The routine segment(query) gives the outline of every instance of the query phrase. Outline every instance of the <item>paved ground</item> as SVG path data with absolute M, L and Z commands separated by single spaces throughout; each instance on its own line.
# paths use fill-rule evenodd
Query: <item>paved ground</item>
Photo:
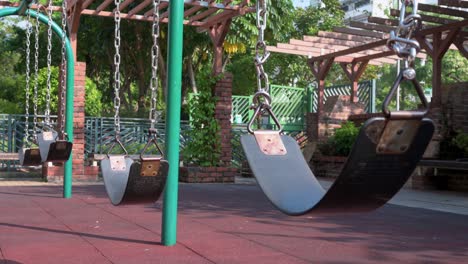
M 408 205 L 413 207 L 390 204 L 372 213 L 363 215 L 344 215 L 329 217 L 317 217 L 313 216 L 291 217 L 282 215 L 271 206 L 255 184 L 180 184 L 180 213 L 177 246 L 165 247 L 160 245 L 161 203 L 114 207 L 108 202 L 102 185 L 75 185 L 72 199 L 61 199 L 61 186 L 39 183 L 23 186 L 1 183 L 0 188 L 0 264 L 30 263 L 222 263 L 468 263 L 468 195 L 438 192 L 432 193 L 404 190 L 391 202 Z M 441 212 L 437 210 L 451 211 L 456 213 Z

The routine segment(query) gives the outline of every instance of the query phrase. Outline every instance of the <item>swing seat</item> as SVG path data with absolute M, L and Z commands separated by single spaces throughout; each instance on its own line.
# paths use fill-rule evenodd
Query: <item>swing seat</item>
M 280 135 L 277 131 L 273 131 L 273 136 L 267 136 L 260 134 L 256 136 L 250 134 L 241 136 L 241 142 L 250 166 L 261 188 L 273 205 L 283 212 L 289 215 L 302 215 L 310 212 L 317 213 L 345 213 L 364 212 L 374 210 L 383 205 L 397 193 L 411 175 L 425 151 L 430 141 L 434 131 L 434 124 L 430 119 L 392 120 L 387 120 L 383 118 L 372 118 L 363 125 L 342 171 L 328 191 L 324 190 L 310 169 L 294 139 L 288 136 Z
M 39 133 L 37 138 L 40 151 L 41 152 L 42 162 L 66 162 L 69 158 L 71 154 L 73 144 L 67 140 L 63 140 L 57 139 L 58 133 L 55 131 L 52 130 L 48 131 L 43 131 Z
M 18 154 L 19 158 L 19 162 L 21 166 L 37 166 L 42 164 L 41 159 L 40 152 L 39 148 L 21 148 Z
M 73 145 L 72 143 L 67 141 L 68 140 L 55 140 L 57 141 L 51 143 L 50 146 L 49 150 L 47 154 L 46 162 L 67 162 L 70 157 L 72 150 Z
M 159 156 L 155 157 L 142 156 L 139 160 L 133 160 L 124 156 L 109 156 L 109 158 L 101 161 L 101 168 L 107 193 L 113 205 L 117 205 L 154 202 L 158 200 L 164 188 L 167 176 L 169 166 L 168 162 Z M 125 164 L 125 166 L 116 166 L 110 164 Z

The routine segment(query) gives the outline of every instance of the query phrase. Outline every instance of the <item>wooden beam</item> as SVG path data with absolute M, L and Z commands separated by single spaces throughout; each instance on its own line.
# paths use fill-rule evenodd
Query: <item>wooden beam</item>
M 200 13 L 193 16 L 189 19 L 191 23 L 192 22 L 197 21 L 206 17 L 218 11 L 219 9 L 214 8 L 210 8 L 210 9 L 204 11 Z
M 136 14 L 147 7 L 151 4 L 152 4 L 152 0 L 144 0 L 144 1 L 128 12 L 128 16 L 132 16 Z
M 439 0 L 438 3 L 438 5 L 442 5 L 454 7 L 464 8 L 468 8 L 468 1 L 458 0 Z
M 318 36 L 320 37 L 324 37 L 336 39 L 346 40 L 359 41 L 365 43 L 371 41 L 375 41 L 379 39 L 369 37 L 359 36 L 347 33 L 331 32 L 319 31 Z
M 188 9 L 184 12 L 184 17 L 187 17 L 193 14 L 202 9 L 204 8 L 201 6 L 194 6 Z
M 399 25 L 399 21 L 396 19 L 388 19 L 379 17 L 375 17 L 371 16 L 369 17 L 368 18 L 368 22 L 384 25 L 396 27 Z
M 90 4 L 91 5 L 94 1 L 95 0 L 87 0 L 82 4 L 81 8 L 84 9 L 88 8 Z
M 350 28 L 344 27 L 334 27 L 333 30 L 335 32 L 348 34 L 362 36 L 380 39 L 382 39 L 386 37 L 386 34 L 380 33 L 381 32 L 376 32 L 364 30 Z
M 350 24 L 351 27 L 359 28 L 367 30 L 380 31 L 380 32 L 389 33 L 392 31 L 396 30 L 396 28 L 391 26 L 382 25 L 376 24 L 367 23 L 356 21 L 351 21 Z
M 387 40 L 386 39 L 378 41 L 369 43 L 360 46 L 354 47 L 344 50 L 320 56 L 312 59 L 313 60 L 322 60 L 327 59 L 333 57 L 338 57 L 352 54 L 357 52 L 364 51 L 370 49 L 372 49 L 379 46 L 386 45 Z
M 160 13 L 164 8 L 168 7 L 169 3 L 167 2 L 161 2 L 159 8 Z M 149 17 L 153 15 L 153 10 L 151 7 L 151 9 L 147 11 L 144 13 L 144 17 Z
M 225 21 L 234 17 L 238 15 L 238 12 L 230 11 L 225 10 L 225 11 L 219 13 L 210 17 L 209 17 L 203 21 L 204 23 L 203 27 L 208 28 L 213 26 L 216 24 L 223 23 L 223 21 Z
M 95 11 L 97 13 L 101 12 L 102 11 L 106 8 L 112 3 L 113 3 L 113 0 L 106 0 L 98 6 Z
M 434 27 L 420 30 L 419 32 L 416 32 L 416 35 L 428 35 L 432 34 L 436 32 L 441 32 L 450 30 L 456 28 L 462 28 L 468 26 L 468 19 L 466 20 L 464 20 L 452 23 L 446 24 L 439 26 Z
M 435 13 L 438 15 L 442 15 L 440 14 L 446 15 L 453 16 L 457 17 L 468 18 L 468 12 L 456 9 L 449 8 L 426 4 L 421 3 L 417 6 L 419 10 L 429 12 Z
M 303 50 L 296 50 L 290 49 L 280 48 L 273 46 L 267 46 L 267 50 L 271 52 L 278 53 L 288 54 L 293 55 L 297 55 L 306 56 L 309 58 L 311 58 L 315 56 L 319 56 L 322 54 L 318 52 L 307 51 Z M 338 57 L 333 61 L 337 62 L 341 62 L 350 63 L 357 58 L 349 56 L 340 56 L 342 57 Z M 372 60 L 371 59 L 370 64 L 378 66 L 380 66 L 384 63 L 378 60 Z M 395 60 L 391 63 L 394 64 Z
M 445 18 L 436 16 L 432 16 L 424 14 L 418 14 L 420 15 L 423 22 L 433 23 L 438 24 L 446 24 L 453 23 L 458 21 L 460 21 L 455 19 L 449 18 Z M 392 9 L 390 11 L 391 16 L 399 17 L 400 13 L 400 10 Z M 408 11 L 407 14 L 410 14 Z
M 314 43 L 318 43 L 335 45 L 354 46 L 360 45 L 365 43 L 367 43 L 362 41 L 348 40 L 338 39 L 325 37 L 305 36 L 303 36 L 303 38 L 305 42 Z
M 119 11 L 122 11 L 128 6 L 136 0 L 125 0 L 120 4 L 119 9 Z M 114 10 L 115 12 L 115 9 Z

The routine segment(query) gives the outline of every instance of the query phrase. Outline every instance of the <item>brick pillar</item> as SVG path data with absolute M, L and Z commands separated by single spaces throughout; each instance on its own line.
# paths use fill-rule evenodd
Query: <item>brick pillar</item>
M 86 63 L 82 62 L 75 62 L 75 75 L 74 96 L 73 127 L 74 131 L 73 140 L 72 162 L 73 174 L 73 181 L 96 181 L 98 172 L 97 167 L 91 169 L 84 166 L 84 148 L 85 140 L 84 136 L 85 114 L 85 89 L 86 67 Z M 43 176 L 49 181 L 63 181 L 63 168 L 61 164 L 53 164 L 57 166 L 52 166 L 48 164 L 43 167 Z M 60 104 L 59 106 L 59 112 L 60 110 Z
M 214 91 L 215 96 L 218 98 L 216 105 L 215 112 L 215 118 L 217 119 L 220 126 L 221 150 L 221 166 L 228 167 L 231 165 L 232 156 L 231 139 L 231 124 L 232 100 L 232 73 L 224 73 L 224 78 L 218 81 L 215 86 Z

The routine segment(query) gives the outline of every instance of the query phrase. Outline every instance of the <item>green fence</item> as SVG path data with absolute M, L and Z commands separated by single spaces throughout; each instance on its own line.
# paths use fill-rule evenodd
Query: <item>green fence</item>
M 365 81 L 358 83 L 358 91 L 357 89 L 358 102 L 362 103 L 362 104 L 366 105 L 366 112 L 372 112 L 374 96 L 372 94 L 373 91 L 372 86 L 372 80 L 368 81 Z M 351 85 L 339 85 L 327 87 L 324 90 L 324 103 L 327 101 L 328 97 L 340 95 L 351 95 Z M 314 88 L 313 92 L 313 103 L 312 108 L 313 112 L 317 112 L 317 108 L 318 94 Z

